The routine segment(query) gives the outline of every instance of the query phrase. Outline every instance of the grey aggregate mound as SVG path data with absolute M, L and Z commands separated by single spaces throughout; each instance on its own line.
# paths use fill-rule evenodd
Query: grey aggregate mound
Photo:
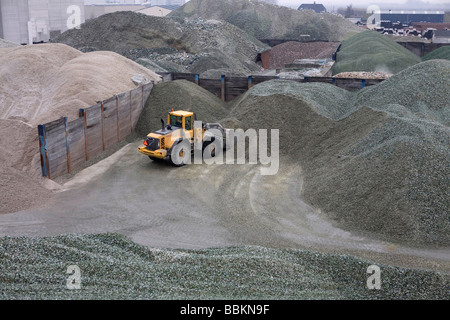
M 340 254 L 326 254 L 312 251 L 271 249 L 251 246 L 216 248 L 197 250 L 151 249 L 136 244 L 124 237 L 114 234 L 98 234 L 94 235 L 67 235 L 39 238 L 18 238 L 0 237 L 0 260 L 2 267 L 0 278 L 0 299 L 138 299 L 342 299 L 449 299 L 449 275 L 439 273 L 379 265 L 381 272 L 381 290 L 371 290 L 367 289 L 367 268 L 375 262 Z M 70 274 L 65 273 L 70 265 L 77 265 L 80 270 L 81 290 L 68 290 L 66 286 Z
M 152 92 L 140 117 L 136 126 L 136 132 L 143 136 L 151 132 L 161 128 L 161 118 L 166 122 L 168 113 L 171 109 L 178 110 L 195 111 L 198 120 L 208 122 L 216 122 L 227 115 L 228 111 L 224 103 L 214 95 L 208 91 L 193 83 L 186 80 L 176 80 L 155 85 Z
M 420 62 L 420 58 L 391 39 L 374 31 L 369 30 L 357 34 L 342 42 L 341 48 L 337 53 L 336 62 L 333 67 L 333 74 L 338 74 L 344 72 L 356 72 L 360 71 L 371 72 L 382 72 L 394 74 L 399 72 Z
M 450 62 L 443 60 L 433 60 L 416 65 L 381 83 L 355 93 L 351 93 L 327 84 L 305 84 L 286 81 L 274 80 L 257 85 L 234 102 L 227 124 L 241 125 L 247 128 L 278 128 L 280 132 L 280 155 L 288 158 L 305 172 L 305 182 L 303 195 L 310 205 L 319 208 L 340 225 L 349 230 L 367 232 L 381 239 L 398 241 L 407 244 L 450 245 L 449 189 L 450 131 L 448 127 L 450 90 L 445 84 L 450 82 Z M 425 83 L 424 87 L 417 89 L 411 88 L 411 83 Z M 258 117 L 253 116 L 257 109 Z

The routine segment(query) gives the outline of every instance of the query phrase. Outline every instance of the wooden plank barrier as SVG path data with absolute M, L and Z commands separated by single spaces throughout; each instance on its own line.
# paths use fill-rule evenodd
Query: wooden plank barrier
M 149 83 L 134 89 L 114 96 L 87 108 L 79 110 L 79 118 L 71 121 L 66 117 L 38 126 L 39 144 L 39 149 L 41 161 L 42 175 L 52 179 L 64 174 L 69 173 L 80 167 L 87 161 L 97 156 L 109 147 L 127 136 L 133 131 L 153 87 L 153 83 Z

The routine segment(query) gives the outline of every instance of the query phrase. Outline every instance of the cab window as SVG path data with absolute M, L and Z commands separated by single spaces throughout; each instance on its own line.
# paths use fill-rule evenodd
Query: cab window
M 172 126 L 176 126 L 177 127 L 182 128 L 182 117 L 180 116 L 171 115 L 170 118 L 170 123 Z
M 185 130 L 191 130 L 192 128 L 192 116 L 188 116 L 190 117 L 186 117 L 185 120 Z

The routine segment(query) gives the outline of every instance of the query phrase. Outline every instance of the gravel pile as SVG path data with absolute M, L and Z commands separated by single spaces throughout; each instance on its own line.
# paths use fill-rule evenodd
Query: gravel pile
M 345 38 L 350 34 L 360 32 L 361 29 L 341 16 L 326 13 L 324 14 L 318 14 L 312 11 L 301 11 L 282 6 L 278 6 L 259 1 L 243 0 L 230 0 L 226 1 L 206 0 L 191 0 L 181 7 L 171 12 L 168 17 L 184 19 L 187 18 L 193 21 L 200 19 L 213 19 L 226 21 L 237 26 L 251 35 L 259 39 L 283 39 L 298 40 L 301 35 L 309 35 L 308 40 L 320 40 L 339 41 Z
M 155 85 L 136 126 L 136 132 L 143 136 L 152 131 L 158 130 L 161 126 L 160 118 L 166 121 L 168 112 L 172 109 L 179 110 L 195 111 L 198 120 L 210 122 L 216 122 L 220 119 L 226 117 L 228 111 L 223 102 L 213 94 L 192 82 L 185 80 L 176 80 Z
M 285 64 L 293 63 L 297 59 L 331 59 L 339 46 L 339 42 L 298 42 L 290 41 L 273 47 L 270 52 L 269 65 L 269 69 L 280 69 L 285 67 Z
M 403 242 L 450 245 L 450 229 L 448 179 L 449 148 L 450 134 L 448 126 L 450 93 L 447 84 L 450 80 L 450 64 L 443 60 L 433 60 L 412 67 L 378 85 L 353 93 L 325 84 L 307 84 L 276 80 L 259 84 L 235 101 L 229 118 L 248 128 L 280 128 L 280 142 L 281 156 L 288 157 L 302 168 L 305 174 L 304 197 L 312 205 L 320 209 L 348 230 L 356 230 L 374 235 L 378 238 Z M 416 92 L 412 84 L 423 83 L 423 89 Z M 259 117 L 253 117 L 256 109 Z
M 430 60 L 413 66 L 393 76 L 376 86 L 369 87 L 354 94 L 354 105 L 364 105 L 381 110 L 385 110 L 384 106 L 391 104 L 401 105 L 419 118 L 425 118 L 442 124 L 446 126 L 450 126 L 450 111 L 449 107 L 450 95 L 449 85 L 450 81 L 450 62 L 447 60 Z
M 336 63 L 333 67 L 333 74 L 338 74 L 342 72 L 358 72 L 362 71 L 369 72 L 381 72 L 394 74 L 411 66 L 420 62 L 420 58 L 391 39 L 376 32 L 372 31 L 366 31 L 355 35 L 349 39 L 344 41 L 337 55 Z
M 446 46 L 439 48 L 429 53 L 422 57 L 422 60 L 425 61 L 433 59 L 443 59 L 450 60 L 450 46 Z
M 69 30 L 53 40 L 53 42 L 64 43 L 85 52 L 89 51 L 106 50 L 113 51 L 135 61 L 141 58 L 148 59 L 169 70 L 177 66 L 186 72 L 200 73 L 210 69 L 225 68 L 248 74 L 259 69 L 255 62 L 258 53 L 264 50 L 267 46 L 237 27 L 223 21 L 209 20 L 197 20 L 189 22 L 177 19 L 150 16 L 133 12 L 116 12 L 85 22 L 79 30 L 75 29 Z
M 23 46 L 7 50 L 6 54 L 0 56 L 0 76 L 2 83 L 0 90 L 0 119 L 17 119 L 35 125 L 46 123 L 67 116 L 72 120 L 78 117 L 78 109 L 93 106 L 96 102 L 135 88 L 136 86 L 131 79 L 135 75 L 141 74 L 151 81 L 160 82 L 160 76 L 132 61 L 112 52 L 97 52 L 83 53 L 66 45 L 60 44 L 42 44 L 33 46 Z
M 0 48 L 11 48 L 19 46 L 18 44 L 8 41 L 4 39 L 0 38 Z
M 366 285 L 368 276 L 367 268 L 375 262 L 346 255 L 328 254 L 299 250 L 283 250 L 249 246 L 194 250 L 149 249 L 134 243 L 122 236 L 114 234 L 68 235 L 40 238 L 0 238 L 0 262 L 2 269 L 0 276 L 0 299 L 204 299 L 418 299 L 449 299 L 449 276 L 440 273 L 378 265 L 381 270 L 381 290 L 368 290 Z M 81 290 L 67 290 L 66 285 L 69 276 L 66 272 L 70 265 L 77 265 L 81 272 Z

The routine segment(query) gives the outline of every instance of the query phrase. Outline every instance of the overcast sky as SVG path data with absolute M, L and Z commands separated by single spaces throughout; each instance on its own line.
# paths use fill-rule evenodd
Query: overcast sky
M 339 8 L 345 7 L 348 5 L 352 4 L 354 8 L 367 8 L 370 4 L 375 4 L 379 5 L 381 10 L 387 10 L 391 9 L 396 10 L 443 10 L 450 11 L 450 0 L 423 0 L 425 1 L 417 0 L 373 0 L 278 0 L 278 4 L 287 6 L 297 8 L 303 3 L 312 3 L 314 2 L 324 4 L 328 11 L 335 11 Z M 105 3 L 105 0 L 85 0 L 85 4 L 100 3 Z M 216 0 L 221 1 L 223 0 Z
M 316 3 L 320 3 L 324 4 L 327 10 L 331 11 L 333 7 L 336 9 L 340 7 L 345 7 L 351 4 L 355 7 L 361 8 L 365 8 L 372 4 L 376 4 L 380 6 L 381 10 L 388 10 L 392 7 L 401 7 L 405 10 L 412 9 L 436 9 L 440 8 L 442 9 L 450 7 L 450 0 L 428 0 L 424 1 L 408 0 L 362 0 L 316 0 Z M 312 3 L 315 1 L 305 0 L 278 0 L 278 4 L 281 5 L 296 7 L 303 3 Z

